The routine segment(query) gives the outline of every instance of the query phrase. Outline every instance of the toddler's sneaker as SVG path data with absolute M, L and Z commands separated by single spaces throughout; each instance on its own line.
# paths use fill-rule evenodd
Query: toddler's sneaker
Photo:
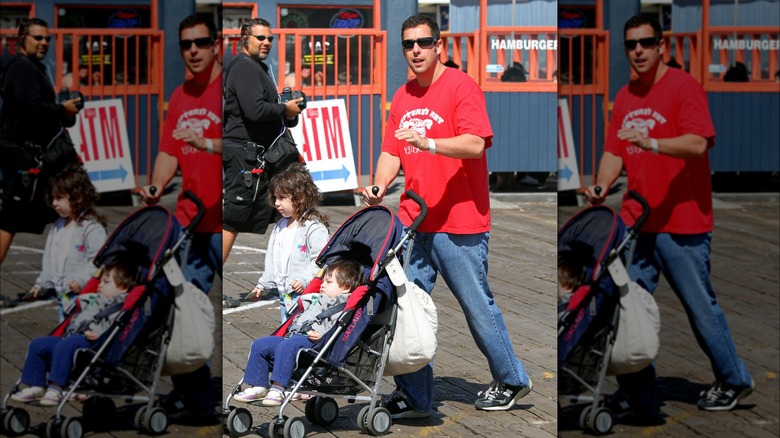
M 737 404 L 741 400 L 754 391 L 755 387 L 754 381 L 751 379 L 750 385 L 742 387 L 731 386 L 725 383 L 719 382 L 715 382 L 710 389 L 703 393 L 697 404 L 698 408 L 702 410 L 715 411 L 725 411 L 733 409 Z
M 262 400 L 261 405 L 268 407 L 280 406 L 284 399 L 284 395 L 279 391 L 273 389 L 269 391 L 267 396 Z
M 268 389 L 264 387 L 251 387 L 237 394 L 233 398 L 236 400 L 241 402 L 248 403 L 261 400 L 268 394 Z
M 44 396 L 40 400 L 39 404 L 42 406 L 57 406 L 60 404 L 62 397 L 62 391 L 49 387 Z
M 476 409 L 491 411 L 496 410 L 507 410 L 514 406 L 517 401 L 531 392 L 533 385 L 529 378 L 528 386 L 513 386 L 498 382 L 493 382 L 486 392 L 480 394 L 482 397 L 475 402 Z
M 11 395 L 11 399 L 18 402 L 28 403 L 40 400 L 44 395 L 44 388 L 36 386 L 32 386 L 26 388 Z

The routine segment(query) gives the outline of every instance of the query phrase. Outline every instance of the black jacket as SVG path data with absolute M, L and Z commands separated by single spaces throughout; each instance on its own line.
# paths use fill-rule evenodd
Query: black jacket
M 20 144 L 26 141 L 46 146 L 63 127 L 69 127 L 75 125 L 75 117 L 67 117 L 62 105 L 56 103 L 56 93 L 46 73 L 46 67 L 36 59 L 31 59 L 21 54 L 17 54 L 7 65 L 3 78 L 3 103 L 0 115 L 0 142 Z
M 278 95 L 276 87 L 268 72 L 268 67 L 265 63 L 259 62 L 241 52 L 228 66 L 224 74 L 225 78 L 224 96 L 225 100 L 223 142 L 229 145 L 242 145 L 249 140 L 264 146 L 269 146 L 279 134 L 282 127 L 282 115 L 286 109 L 285 105 L 278 103 Z

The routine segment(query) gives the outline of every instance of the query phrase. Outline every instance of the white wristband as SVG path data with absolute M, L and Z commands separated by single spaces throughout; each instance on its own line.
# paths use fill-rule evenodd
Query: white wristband
M 206 153 L 213 154 L 214 149 L 213 146 L 213 140 L 208 138 L 205 139 L 206 145 L 206 149 L 204 149 L 208 152 Z
M 657 155 L 659 152 L 658 142 L 656 139 L 652 138 L 650 138 L 651 149 L 652 153 Z
M 434 140 L 435 139 L 427 138 L 429 148 L 428 150 L 430 154 L 435 155 L 436 153 L 436 144 Z

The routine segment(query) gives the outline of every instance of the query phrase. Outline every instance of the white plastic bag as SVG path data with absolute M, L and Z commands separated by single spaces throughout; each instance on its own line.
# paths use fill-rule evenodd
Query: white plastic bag
M 619 322 L 607 372 L 608 375 L 619 375 L 632 373 L 642 370 L 656 359 L 660 349 L 660 315 L 658 307 L 652 295 L 636 283 L 631 282 L 621 289 Z
M 429 295 L 415 284 L 407 280 L 400 286 L 396 286 L 398 311 L 393 341 L 390 346 L 387 363 L 383 375 L 390 376 L 404 374 L 417 371 L 433 360 L 437 349 L 437 335 L 438 322 L 435 305 Z

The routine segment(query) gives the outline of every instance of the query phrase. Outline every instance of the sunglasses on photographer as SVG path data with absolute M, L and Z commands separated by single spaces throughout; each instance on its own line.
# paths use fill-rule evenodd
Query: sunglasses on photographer
M 46 42 L 50 42 L 52 38 L 51 36 L 35 35 L 28 35 L 37 41 L 40 41 L 45 40 Z
M 274 36 L 254 35 L 249 35 L 255 37 L 258 41 L 262 42 L 266 40 L 268 40 L 269 43 L 272 43 L 274 39 Z
M 432 37 L 424 37 L 426 38 L 410 39 L 402 40 L 401 44 L 404 50 L 409 50 L 414 48 L 415 43 L 422 49 L 429 49 L 433 47 L 437 41 L 437 40 Z
M 646 49 L 652 49 L 658 44 L 659 40 L 655 37 L 649 37 L 645 38 L 625 40 L 624 42 L 624 46 L 626 50 L 634 50 L 637 44 L 641 44 L 642 47 Z
M 190 49 L 193 42 L 199 49 L 208 48 L 212 44 L 214 40 L 209 37 L 203 37 L 201 38 L 180 40 L 179 43 L 181 50 L 186 50 Z

